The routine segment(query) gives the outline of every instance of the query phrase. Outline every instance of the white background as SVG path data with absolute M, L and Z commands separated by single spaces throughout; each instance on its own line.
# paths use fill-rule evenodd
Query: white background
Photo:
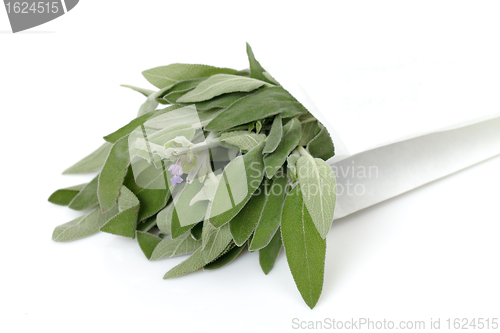
M 245 41 L 249 41 L 262 64 L 310 77 L 318 84 L 330 81 L 317 70 L 323 65 L 362 71 L 367 66 L 397 66 L 421 59 L 443 59 L 456 53 L 479 59 L 499 40 L 489 38 L 500 13 L 494 2 L 342 2 L 261 2 L 99 1 L 83 0 L 65 16 L 20 34 L 11 34 L 5 11 L 0 8 L 0 109 L 2 113 L 2 223 L 0 293 L 0 332 L 103 332 L 292 331 L 292 319 L 319 321 L 329 317 L 341 320 L 364 317 L 374 320 L 424 320 L 428 329 L 430 318 L 441 318 L 442 329 L 447 318 L 500 318 L 500 297 L 498 185 L 500 181 L 498 157 L 335 222 L 329 235 L 324 290 L 318 305 L 312 311 L 303 303 L 291 277 L 283 252 L 268 277 L 260 271 L 257 254 L 244 253 L 237 261 L 219 271 L 195 273 L 175 280 L 162 281 L 163 273 L 185 258 L 148 263 L 135 241 L 104 234 L 66 244 L 51 242 L 52 228 L 75 217 L 79 214 L 48 203 L 47 198 L 55 189 L 88 181 L 92 176 L 60 176 L 61 171 L 101 144 L 101 138 L 134 117 L 142 100 L 141 95 L 118 86 L 124 83 L 148 87 L 140 72 L 145 69 L 175 62 L 205 63 L 210 65 L 246 68 Z

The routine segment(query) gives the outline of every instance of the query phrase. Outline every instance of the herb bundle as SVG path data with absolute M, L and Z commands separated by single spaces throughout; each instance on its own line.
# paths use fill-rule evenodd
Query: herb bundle
M 55 228 L 52 240 L 62 242 L 83 238 L 101 231 L 135 239 L 148 259 L 155 260 L 189 254 L 188 258 L 165 274 L 164 279 L 176 277 L 199 269 L 214 270 L 229 264 L 246 248 L 251 252 L 258 251 L 260 265 L 265 275 L 270 272 L 283 245 L 292 275 L 305 302 L 313 309 L 322 291 L 327 237 L 333 218 L 336 196 L 335 176 L 331 168 L 325 161 L 334 155 L 334 146 L 326 129 L 257 62 L 248 43 L 247 50 L 250 66 L 249 71 L 190 64 L 173 64 L 144 71 L 143 76 L 160 90 L 151 90 L 126 86 L 147 96 L 136 118 L 116 131 L 104 137 L 105 143 L 94 152 L 66 170 L 65 174 L 85 173 L 100 169 L 99 174 L 88 183 L 58 190 L 49 197 L 50 202 L 85 212 L 83 216 Z

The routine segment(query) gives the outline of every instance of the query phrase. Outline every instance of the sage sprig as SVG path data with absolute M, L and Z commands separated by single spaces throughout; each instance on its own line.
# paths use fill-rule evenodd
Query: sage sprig
M 63 173 L 84 173 L 101 169 L 89 183 L 57 190 L 49 198 L 50 202 L 84 212 L 83 216 L 55 228 L 52 240 L 60 242 L 70 241 L 89 236 L 100 231 L 135 239 L 148 260 L 158 260 L 188 254 L 188 259 L 168 271 L 163 278 L 168 279 L 201 269 L 214 270 L 228 265 L 246 250 L 259 252 L 259 264 L 266 275 L 271 271 L 283 246 L 291 272 L 304 301 L 313 309 L 322 292 L 327 236 L 333 219 L 336 197 L 335 175 L 326 161 L 334 155 L 334 145 L 326 128 L 267 72 L 256 59 L 251 48 L 247 43 L 249 69 L 243 70 L 191 64 L 173 64 L 144 71 L 143 76 L 159 90 L 125 86 L 144 95 L 147 99 L 139 108 L 137 117 L 104 137 L 105 142 L 97 150 L 69 168 Z

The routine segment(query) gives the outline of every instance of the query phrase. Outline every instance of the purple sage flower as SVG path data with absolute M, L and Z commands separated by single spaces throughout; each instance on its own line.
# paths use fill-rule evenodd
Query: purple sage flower
M 180 177 L 183 173 L 183 172 L 181 164 L 182 162 L 180 158 L 179 159 L 176 163 L 171 165 L 168 169 L 173 177 L 170 179 L 173 187 L 176 183 L 180 183 L 184 180 Z

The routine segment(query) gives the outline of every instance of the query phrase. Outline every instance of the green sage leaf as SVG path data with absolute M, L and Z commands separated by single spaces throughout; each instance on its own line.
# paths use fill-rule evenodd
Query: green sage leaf
M 99 176 L 98 183 L 98 197 L 101 208 L 103 211 L 107 211 L 114 206 L 119 195 L 120 189 L 124 180 L 130 160 L 128 141 L 128 137 L 123 137 L 116 142 L 111 149 L 107 159 Z
M 266 153 L 271 153 L 275 151 L 281 141 L 283 135 L 283 131 L 282 120 L 280 115 L 278 115 L 274 117 L 274 118 L 269 135 L 266 141 L 266 145 L 264 148 L 263 153 L 268 154 Z
M 48 200 L 50 202 L 54 204 L 65 206 L 69 205 L 69 204 L 73 199 L 87 184 L 81 184 L 79 185 L 78 185 L 66 188 L 60 189 L 51 194 Z
M 250 66 L 250 77 L 253 78 L 267 82 L 272 84 L 276 84 L 278 83 L 274 80 L 270 80 L 270 78 L 263 73 L 267 73 L 266 72 L 265 70 L 255 58 L 253 51 L 249 44 L 247 42 L 246 47 L 246 48 Z
M 265 85 L 269 85 L 266 82 L 242 76 L 225 74 L 218 74 L 212 76 L 200 83 L 198 85 L 194 90 L 188 92 L 178 99 L 177 102 L 184 103 L 190 103 L 206 101 L 223 94 L 238 92 L 251 92 Z
M 249 94 L 242 92 L 235 92 L 233 93 L 225 94 L 218 96 L 206 101 L 195 103 L 197 111 L 204 111 L 209 110 L 213 108 L 226 108 L 238 100 Z
M 231 241 L 231 237 L 229 229 L 229 225 L 225 225 L 220 228 L 217 228 L 218 231 L 210 233 L 207 243 L 205 248 L 200 247 L 187 259 L 173 268 L 165 274 L 164 279 L 176 277 L 201 269 L 202 267 L 218 258 L 227 248 Z
M 220 180 L 210 209 L 209 220 L 214 226 L 219 227 L 229 222 L 244 206 L 261 183 L 263 176 L 263 168 L 262 151 L 265 142 L 263 140 L 261 143 L 244 155 L 238 157 L 233 160 L 225 167 Z
M 136 196 L 126 187 L 122 186 L 118 200 L 118 214 L 113 217 L 100 228 L 101 231 L 130 238 L 134 238 L 136 231 L 139 208 L 140 203 Z
M 302 199 L 300 185 L 297 185 L 286 198 L 283 210 L 281 228 L 282 238 L 288 263 L 290 269 L 297 287 L 306 303 L 311 309 L 316 305 L 322 291 L 324 276 L 324 268 L 326 252 L 326 242 L 318 232 Z
M 288 118 L 308 112 L 294 97 L 281 87 L 268 87 L 248 95 L 240 99 L 232 104 L 216 117 L 206 126 L 206 130 L 215 131 L 221 131 L 276 115 L 281 114 L 282 118 Z
M 239 211 L 237 215 L 233 217 L 229 223 L 231 234 L 234 241 L 237 246 L 242 246 L 247 241 L 257 225 L 261 216 L 262 216 L 266 201 L 268 197 L 266 190 L 267 184 L 265 181 L 251 197 L 244 207 Z
M 162 166 L 159 170 L 153 165 L 151 165 L 146 168 L 136 177 L 134 176 L 132 168 L 128 169 L 126 176 L 124 180 L 124 185 L 131 190 L 140 202 L 140 207 L 138 216 L 138 220 L 141 221 L 154 215 L 164 208 L 170 198 L 170 189 L 169 184 L 171 176 L 163 162 Z M 136 178 L 141 185 L 140 187 L 137 183 Z
M 283 128 L 283 138 L 274 152 L 264 157 L 265 172 L 268 178 L 272 178 L 274 174 L 278 171 L 285 162 L 288 156 L 297 146 L 300 139 L 301 132 L 301 128 L 300 123 L 297 119 L 291 119 Z
M 316 157 L 325 160 L 325 161 L 334 156 L 335 154 L 334 146 L 331 138 L 326 128 L 322 125 L 320 125 L 321 130 L 307 145 L 307 149 L 313 157 Z
M 64 171 L 63 174 L 77 174 L 91 172 L 96 170 L 102 167 L 108 155 L 112 145 L 106 142 L 96 150 L 75 164 Z
M 253 251 L 261 249 L 265 247 L 270 243 L 278 228 L 281 222 L 281 217 L 283 205 L 287 189 L 288 182 L 288 178 L 285 172 L 282 170 L 273 177 L 271 185 L 265 190 L 268 192 L 266 201 L 261 214 L 258 219 L 258 223 L 251 242 L 249 246 L 249 250 Z
M 64 242 L 71 241 L 83 238 L 97 233 L 102 226 L 114 215 L 117 213 L 118 208 L 116 206 L 104 213 L 97 207 L 92 211 L 67 223 L 61 225 L 55 228 L 52 237 L 53 240 L 57 242 Z
M 299 145 L 301 146 L 305 146 L 317 135 L 319 130 L 318 123 L 317 121 L 308 121 L 310 122 L 302 123 L 301 126 L 301 140 L 299 141 Z
M 238 256 L 242 251 L 244 247 L 245 246 L 240 247 L 236 246 L 232 248 L 232 249 L 225 253 L 214 261 L 204 266 L 204 270 L 214 270 L 219 269 L 227 265 L 236 259 Z
M 161 238 L 147 232 L 137 231 L 136 233 L 136 237 L 140 247 L 142 251 L 148 260 L 150 260 L 154 250 L 161 241 Z
M 189 233 L 185 233 L 185 234 L 175 239 L 169 237 L 161 240 L 154 250 L 151 256 L 150 260 L 159 260 L 165 258 L 169 258 L 181 255 L 192 253 L 198 249 L 201 245 L 201 241 L 193 239 Z
M 142 94 L 146 97 L 147 97 L 155 92 L 152 90 L 142 88 L 129 85 L 122 85 L 120 86 L 125 87 L 133 90 L 138 92 Z
M 336 188 L 335 175 L 332 169 L 327 163 L 320 159 L 309 156 L 301 156 L 297 161 L 297 172 L 304 203 L 310 213 L 313 222 L 322 238 L 326 238 L 333 220 L 336 198 Z
M 267 275 L 271 271 L 274 266 L 276 260 L 282 247 L 281 233 L 279 229 L 275 231 L 274 235 L 268 244 L 263 248 L 259 250 L 259 263 L 263 272 Z
M 174 84 L 179 81 L 198 78 L 207 77 L 218 74 L 232 74 L 236 75 L 240 72 L 236 70 L 227 68 L 220 68 L 206 65 L 190 64 L 181 64 L 177 63 L 164 66 L 157 67 L 144 71 L 142 74 L 149 82 L 158 88 L 164 88 Z
M 157 225 L 161 232 L 165 234 L 170 235 L 171 233 L 171 227 L 174 205 L 172 200 L 168 205 L 159 212 L 158 213 L 156 217 L 157 219 Z
M 236 147 L 243 152 L 247 152 L 257 146 L 258 144 L 266 139 L 266 134 L 257 134 L 252 132 L 242 131 L 234 131 L 232 132 L 223 133 L 220 137 L 220 142 L 223 144 L 229 145 L 228 148 Z
M 97 191 L 98 185 L 98 175 L 93 180 L 84 187 L 72 200 L 69 204 L 69 208 L 80 211 L 86 210 L 95 207 L 98 203 Z

